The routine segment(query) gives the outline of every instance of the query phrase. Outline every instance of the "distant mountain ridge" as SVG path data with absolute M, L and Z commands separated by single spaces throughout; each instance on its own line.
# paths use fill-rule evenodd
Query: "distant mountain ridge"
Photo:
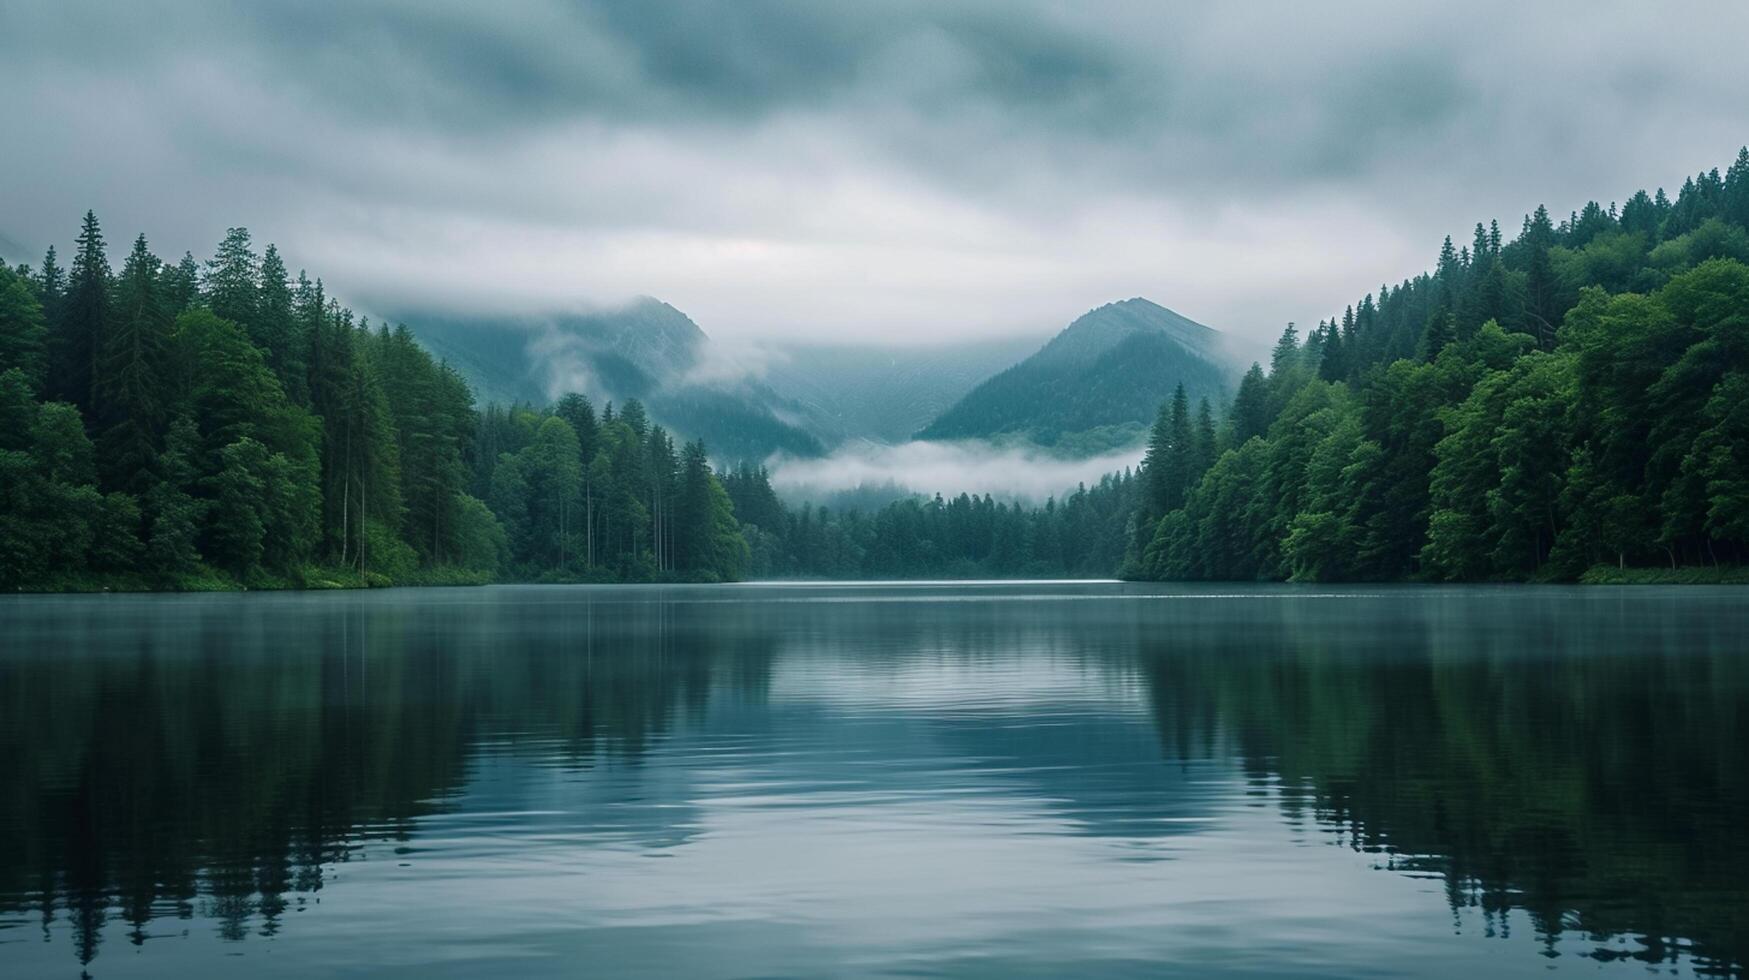
M 1072 455 L 1089 455 L 1136 442 L 1173 386 L 1182 380 L 1192 397 L 1224 398 L 1233 371 L 1222 356 L 1222 334 L 1142 298 L 1126 300 L 1093 309 L 1043 344 L 1017 337 L 920 348 L 799 345 L 769 350 L 758 372 L 743 369 L 686 314 L 669 304 L 646 296 L 616 308 L 544 315 L 471 315 L 410 311 L 400 316 L 426 348 L 465 375 L 481 402 L 545 404 L 569 390 L 586 394 L 598 403 L 638 398 L 654 419 L 678 432 L 702 438 L 720 460 L 761 460 L 775 453 L 810 458 L 846 442 L 898 443 L 909 438 L 1027 440 Z
M 482 402 L 544 404 L 568 390 L 586 394 L 599 404 L 636 398 L 644 403 L 653 419 L 688 436 L 703 438 L 715 456 L 730 459 L 762 459 L 774 452 L 813 457 L 825 449 L 806 421 L 806 408 L 788 402 L 758 380 L 729 371 L 710 378 L 699 377 L 699 369 L 720 353 L 694 321 L 667 303 L 644 296 L 620 308 L 543 316 L 461 316 L 453 314 L 415 313 L 400 317 L 432 353 L 449 362 L 469 380 Z
M 1164 400 L 1182 382 L 1191 399 L 1223 400 L 1236 370 L 1223 351 L 1221 333 L 1140 297 L 1103 305 L 1079 317 L 1030 357 L 984 381 L 917 433 L 919 440 L 1014 439 L 1075 451 L 1095 452 L 1138 441 Z
M 993 373 L 1019 362 L 1039 345 L 1037 337 L 1006 337 L 920 347 L 894 347 L 805 345 L 784 347 L 765 372 L 765 381 L 786 398 L 809 408 L 811 417 L 837 438 L 891 443 L 904 442 Z

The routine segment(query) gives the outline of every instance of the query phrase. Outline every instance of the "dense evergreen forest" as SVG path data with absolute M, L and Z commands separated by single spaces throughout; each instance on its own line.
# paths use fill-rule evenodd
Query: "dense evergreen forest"
M 118 274 L 112 271 L 99 221 L 87 213 L 68 269 L 51 247 L 39 267 L 0 268 L 0 586 L 11 589 L 283 587 L 488 581 L 497 578 L 568 580 L 721 580 L 739 577 L 747 549 L 701 443 L 679 446 L 633 402 L 597 413 L 582 396 L 567 396 L 549 411 L 476 409 L 466 382 L 419 347 L 407 329 L 356 318 L 301 272 L 294 280 L 273 245 L 257 254 L 246 229 L 231 229 L 210 261 L 160 262 L 140 235 Z
M 1675 200 L 1640 190 L 1619 207 L 1590 203 L 1558 224 L 1539 206 L 1509 243 L 1496 225 L 1476 225 L 1472 242 L 1458 249 L 1448 237 L 1433 271 L 1371 295 L 1300 337 L 1291 324 L 1275 347 L 1268 371 L 1255 364 L 1240 385 L 1212 455 L 1181 400 L 1162 409 L 1144 464 L 1123 574 L 1143 579 L 1520 580 L 1631 577 L 1634 568 L 1693 569 L 1697 578 L 1749 560 L 1749 162 L 1747 148 L 1723 176 L 1712 170 L 1687 180 Z
M 1052 499 L 1037 507 L 962 494 L 950 500 L 912 496 L 866 512 L 854 508 L 838 512 L 805 504 L 791 508 L 777 497 L 763 468 L 744 464 L 723 473 L 723 480 L 749 545 L 751 576 L 864 579 L 931 578 L 1110 577 L 1123 561 L 1126 547 L 1125 524 L 1134 508 L 1137 482 L 1130 473 L 1108 475 L 1092 488 L 1081 487 L 1060 501 Z
M 1497 223 L 1476 226 L 1470 244 L 1444 243 L 1433 271 L 1370 295 L 1302 336 L 1289 324 L 1265 367 L 1254 363 L 1219 421 L 1205 399 L 1193 408 L 1182 387 L 1159 409 L 1141 467 L 1035 509 L 971 497 L 902 500 L 867 514 L 785 509 L 758 468 L 740 467 L 723 478 L 748 535 L 754 575 L 842 577 L 1105 576 L 1168 580 L 1705 580 L 1749 578 L 1749 360 L 1749 152 L 1746 148 L 1724 176 L 1714 169 L 1686 181 L 1676 198 L 1639 191 L 1620 206 L 1590 203 L 1558 224 L 1540 206 L 1506 242 Z
M 356 318 L 301 272 L 294 280 L 272 245 L 257 256 L 245 229 L 232 229 L 209 262 L 162 263 L 139 237 L 118 275 L 111 271 L 98 221 L 88 213 L 68 270 L 51 248 L 39 267 L 0 268 L 0 578 L 6 588 L 283 586 L 509 579 L 569 581 L 731 580 L 745 575 L 861 578 L 1075 576 L 1224 580 L 1601 580 L 1658 568 L 1678 577 L 1726 577 L 1749 559 L 1749 148 L 1729 168 L 1688 179 L 1675 199 L 1638 191 L 1621 206 L 1590 203 L 1558 224 L 1539 206 L 1510 242 L 1490 223 L 1461 248 L 1447 238 L 1432 271 L 1379 291 L 1301 335 L 1290 323 L 1265 367 L 1254 363 L 1223 412 L 1178 390 L 1159 410 L 1141 466 L 1037 507 L 970 496 L 903 499 L 865 513 L 783 504 L 762 468 L 745 463 L 717 476 L 700 442 L 680 446 L 632 400 L 615 410 L 570 394 L 548 409 L 475 405 L 466 383 L 400 328 Z

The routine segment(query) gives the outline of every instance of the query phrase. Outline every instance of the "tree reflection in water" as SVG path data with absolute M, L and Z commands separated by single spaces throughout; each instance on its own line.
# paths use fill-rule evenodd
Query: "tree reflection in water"
M 972 757 L 1014 756 L 1015 792 L 1054 800 L 1078 834 L 1194 833 L 1195 801 L 1167 780 L 1145 788 L 1096 775 L 1110 740 L 1080 736 L 1108 722 L 1102 691 L 1140 690 L 1158 735 L 1158 762 L 1222 761 L 1270 792 L 1290 826 L 1308 826 L 1400 873 L 1442 876 L 1453 910 L 1475 910 L 1496 933 L 1521 909 L 1550 950 L 1559 936 L 1593 937 L 1597 959 L 1625 956 L 1733 975 L 1749 950 L 1749 765 L 1747 616 L 1731 592 L 1403 590 L 1330 602 L 1306 598 L 1096 601 L 1002 601 L 1014 587 L 973 602 L 893 602 L 907 593 L 686 589 L 502 589 L 350 596 L 23 599 L 0 606 L 10 650 L 1 657 L 0 909 L 39 917 L 45 938 L 64 916 L 80 963 L 91 963 L 105 934 L 145 944 L 159 919 L 211 920 L 224 940 L 273 935 L 366 845 L 414 843 L 422 819 L 456 805 L 487 752 L 588 773 L 604 764 L 637 768 L 651 748 L 713 712 L 769 713 L 771 727 L 794 720 L 770 711 L 769 692 L 784 672 L 832 672 L 848 685 L 888 684 L 918 670 L 954 670 L 962 687 L 931 703 L 885 704 Z M 952 709 L 955 697 L 1012 698 L 1008 717 L 1025 721 L 1024 661 L 1043 656 L 1080 665 L 1087 690 L 1055 705 L 1049 726 L 1002 728 Z M 651 841 L 684 842 L 694 821 L 681 794 L 636 831 Z M 831 705 L 807 723 L 831 726 Z

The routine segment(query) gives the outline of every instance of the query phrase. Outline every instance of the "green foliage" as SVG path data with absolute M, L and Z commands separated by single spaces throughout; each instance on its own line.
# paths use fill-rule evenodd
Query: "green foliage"
M 1108 476 L 1092 487 L 1082 487 L 1066 497 L 1035 508 L 962 493 L 951 499 L 910 496 L 868 510 L 855 506 L 837 512 L 806 504 L 791 509 L 778 500 L 762 467 L 743 465 L 723 475 L 721 481 L 748 545 L 748 574 L 756 578 L 785 577 L 856 579 L 901 578 L 1107 577 L 1119 566 L 1128 546 L 1127 526 L 1137 501 L 1139 482 L 1128 473 Z
M 458 494 L 456 505 L 455 541 L 456 547 L 455 564 L 460 568 L 478 572 L 489 578 L 497 575 L 507 562 L 509 555 L 508 536 L 498 519 L 484 502 L 465 494 Z
M 253 439 L 244 437 L 220 450 L 216 471 L 205 482 L 212 501 L 211 517 L 201 549 L 213 562 L 241 579 L 246 579 L 259 569 L 263 557 L 267 515 L 264 500 L 268 492 L 266 483 L 269 455 L 265 446 Z
M 47 332 L 46 321 L 41 304 L 27 279 L 18 275 L 0 263 L 0 373 L 15 369 L 22 373 L 28 385 L 34 390 L 40 390 L 44 382 L 47 365 Z
M 1624 568 L 1608 565 L 1598 565 L 1587 570 L 1577 579 L 1584 584 L 1603 585 L 1749 585 L 1749 565 L 1693 566 L 1675 569 L 1665 568 Z
M 490 575 L 544 580 L 727 580 L 741 576 L 1126 575 L 1158 579 L 1564 579 L 1742 565 L 1749 557 L 1749 150 L 1722 177 L 1716 170 L 1687 181 L 1675 200 L 1641 191 L 1619 209 L 1590 204 L 1557 225 L 1544 208 L 1525 218 L 1520 235 L 1503 243 L 1496 223 L 1457 249 L 1448 238 L 1432 271 L 1366 297 L 1302 337 L 1290 324 L 1269 361 L 1250 368 L 1219 423 L 1207 402 L 1190 407 L 1197 393 L 1220 391 L 1218 370 L 1185 324 L 1150 321 L 1137 327 L 1131 305 L 1116 303 L 956 407 L 931 435 L 1004 434 L 1081 445 L 1130 435 L 1154 416 L 1147 459 L 1040 508 L 963 495 L 903 499 L 866 511 L 789 508 L 777 500 L 763 469 L 717 473 L 699 442 L 677 448 L 635 400 L 599 412 L 580 394 L 546 411 L 492 404 L 479 411 L 460 375 L 419 347 L 404 327 L 372 329 L 301 273 L 293 283 L 271 244 L 258 257 L 246 229 L 232 229 L 201 275 L 188 255 L 173 268 L 151 255 L 142 236 L 118 275 L 111 273 L 96 216 L 88 212 L 66 274 L 50 249 L 37 273 L 0 268 L 0 587 L 86 587 L 96 581 L 171 587 L 474 580 Z M 1182 361 L 1217 371 L 1201 381 Z
M 63 277 L 51 248 L 38 275 L 0 267 L 0 568 L 0 588 L 354 587 L 398 583 L 472 583 L 502 576 L 571 580 L 685 578 L 728 581 L 742 574 L 749 553 L 728 497 L 695 444 L 684 481 L 672 439 L 634 402 L 598 417 L 581 395 L 563 399 L 553 415 L 492 406 L 480 414 L 461 375 L 422 350 L 405 327 L 375 329 L 326 297 L 322 284 L 300 274 L 293 284 L 274 245 L 257 257 L 247 229 L 231 228 L 203 274 L 191 255 L 166 268 L 139 236 L 119 276 L 111 277 L 95 216 L 87 215 L 70 277 Z M 67 401 L 39 402 L 46 359 L 49 392 Z
M 106 564 L 123 564 L 130 547 L 124 537 L 132 534 L 121 501 L 107 502 L 95 487 L 94 451 L 74 405 L 50 403 L 28 407 L 28 440 L 19 448 L 0 449 L 0 589 L 50 586 L 80 572 L 90 564 L 99 531 L 123 536 L 115 542 L 102 542 L 97 561 Z M 24 384 L 21 372 L 15 369 L 0 377 L 0 387 L 15 390 Z
M 149 486 L 157 452 L 155 442 L 163 423 L 165 392 L 162 376 L 170 342 L 170 322 L 161 293 L 159 261 L 151 255 L 144 235 L 138 237 L 116 285 L 113 315 L 100 350 L 101 444 L 106 484 L 140 494 Z
M 1213 331 L 1141 299 L 1108 305 L 1083 316 L 1033 356 L 985 381 L 918 434 L 922 439 L 1012 438 L 1051 447 L 1093 430 L 1144 427 L 1154 416 L 1157 405 L 1178 384 L 1193 397 L 1225 397 L 1228 371 L 1213 350 Z
M 1276 348 L 1268 376 L 1256 368 L 1242 383 L 1227 420 L 1227 451 L 1179 507 L 1162 514 L 1139 510 L 1135 536 L 1149 544 L 1127 573 L 1155 578 L 1432 579 L 1598 579 L 1605 564 L 1631 580 L 1637 566 L 1660 564 L 1681 579 L 1683 567 L 1740 565 L 1749 549 L 1749 265 L 1749 229 L 1716 202 L 1749 191 L 1749 163 L 1721 182 L 1716 173 L 1689 182 L 1674 206 L 1660 195 L 1635 194 L 1621 213 L 1592 204 L 1557 227 L 1540 207 L 1511 244 L 1478 226 L 1473 249 L 1442 248 L 1436 272 L 1364 298 L 1355 314 L 1322 323 L 1302 346 L 1291 325 Z M 1159 453 L 1141 471 L 1145 486 L 1169 477 Z M 1338 378 L 1353 384 L 1349 394 L 1329 385 Z M 1335 351 L 1343 363 L 1325 369 Z
M 183 416 L 170 426 L 165 448 L 159 459 L 159 478 L 146 493 L 144 502 L 148 528 L 146 540 L 148 566 L 160 580 L 171 581 L 198 571 L 201 558 L 197 543 L 209 503 L 194 496 L 199 448 L 199 432 L 191 419 Z
M 55 316 L 50 336 L 49 395 L 88 411 L 93 407 L 94 390 L 98 381 L 97 364 L 106 322 L 110 313 L 111 271 L 100 226 L 93 212 L 87 211 L 77 241 L 78 246 L 64 292 L 52 297 Z M 46 282 L 52 255 L 45 262 L 45 297 L 55 288 Z

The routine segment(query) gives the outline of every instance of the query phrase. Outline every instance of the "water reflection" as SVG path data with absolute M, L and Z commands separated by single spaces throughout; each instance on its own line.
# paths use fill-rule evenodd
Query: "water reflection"
M 1749 611 L 1734 590 L 1411 590 L 1190 592 L 1117 586 L 1016 585 L 940 588 L 512 588 L 326 596 L 10 598 L 0 604 L 0 961 L 26 973 L 75 960 L 97 972 L 224 975 L 220 955 L 257 953 L 252 972 L 566 972 L 566 954 L 586 954 L 604 974 L 1036 973 L 1280 972 L 1542 972 L 1547 964 L 1651 963 L 1699 974 L 1740 975 L 1749 941 L 1749 759 L 1745 759 Z

